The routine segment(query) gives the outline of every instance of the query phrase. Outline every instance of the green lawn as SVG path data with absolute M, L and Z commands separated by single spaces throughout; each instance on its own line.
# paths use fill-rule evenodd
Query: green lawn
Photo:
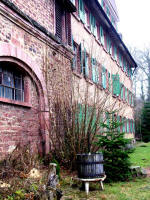
M 138 143 L 136 144 L 136 148 L 134 152 L 135 153 L 130 154 L 132 155 L 130 156 L 132 165 L 134 165 L 144 167 L 150 167 L 150 143 Z
M 97 184 L 92 184 L 92 187 L 88 197 L 88 199 L 84 191 L 80 191 L 79 188 L 82 185 L 78 184 L 80 185 L 73 187 L 71 187 L 70 182 L 71 184 L 70 178 L 63 178 L 63 180 L 61 183 L 61 188 L 63 191 L 64 195 L 62 200 L 83 200 L 87 199 L 92 200 L 150 200 L 150 178 L 147 178 L 137 179 L 133 181 L 129 182 L 124 182 L 109 184 L 104 183 L 104 191 L 100 191 L 99 189 L 99 185 L 96 183 Z
M 64 193 L 63 199 L 61 200 L 87 200 L 85 199 L 94 200 L 150 200 L 150 178 L 144 178 L 136 179 L 132 181 L 128 182 L 124 182 L 109 184 L 104 183 L 104 186 L 105 190 L 103 191 L 99 191 L 99 186 L 96 182 L 96 184 L 92 184 L 92 187 L 88 197 L 86 197 L 86 195 L 84 191 L 80 191 L 79 189 L 79 185 L 74 187 L 71 187 L 72 182 L 70 178 L 71 175 L 64 175 L 62 180 L 61 181 L 61 187 Z M 131 159 L 132 165 L 137 165 L 143 167 L 149 167 L 150 165 L 150 143 L 137 143 L 136 145 L 136 149 L 132 155 L 131 154 Z

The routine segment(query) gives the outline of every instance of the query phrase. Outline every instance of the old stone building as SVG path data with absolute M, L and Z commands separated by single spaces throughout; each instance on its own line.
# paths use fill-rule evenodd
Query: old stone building
M 134 127 L 133 114 L 132 72 L 136 65 L 128 50 L 122 41 L 116 30 L 118 18 L 115 2 L 107 0 L 102 1 L 94 0 L 27 0 L 1 0 L 0 3 L 0 153 L 2 157 L 13 150 L 18 143 L 25 144 L 29 143 L 34 151 L 44 152 L 48 153 L 50 148 L 49 145 L 49 135 L 53 121 L 53 107 L 54 97 L 56 93 L 63 96 L 64 90 L 70 100 L 72 88 L 74 81 L 78 82 L 83 89 L 85 84 L 90 84 L 91 90 L 98 86 L 103 96 L 110 90 L 109 100 L 113 101 L 117 99 L 118 106 L 126 105 L 126 111 L 118 116 L 120 120 L 126 118 L 127 122 L 123 128 L 127 132 L 129 137 L 133 137 L 133 131 Z M 122 87 L 114 88 L 112 79 L 116 80 L 116 76 L 119 86 L 121 82 Z
M 73 43 L 73 47 L 75 55 L 73 66 L 73 72 L 75 81 L 80 85 L 80 88 L 86 88 L 88 83 L 90 91 L 95 91 L 95 87 L 99 88 L 100 94 L 100 99 L 106 99 L 105 105 L 102 105 L 105 107 L 105 111 L 117 110 L 117 117 L 118 121 L 123 122 L 123 125 L 120 127 L 122 131 L 126 133 L 126 137 L 130 138 L 134 138 L 134 131 L 135 127 L 134 122 L 134 96 L 132 90 L 132 79 L 133 73 L 137 65 L 122 40 L 121 35 L 117 30 L 117 23 L 119 19 L 115 2 L 115 0 L 104 0 L 94 1 L 74 0 L 73 2 L 77 9 L 75 13 L 72 14 L 71 22 Z
M 23 0 L 15 0 L 11 1 L 7 0 L 2 0 L 0 3 L 0 153 L 2 157 L 13 150 L 18 143 L 25 144 L 30 143 L 33 150 L 38 150 L 41 152 L 49 152 L 49 140 L 50 120 L 49 111 L 52 112 L 51 107 L 53 100 L 53 93 L 51 84 L 52 82 L 57 90 L 63 90 L 63 85 L 70 85 L 72 52 L 71 47 L 71 40 L 70 13 L 75 11 L 75 6 L 69 1 L 63 1 L 63 2 L 51 0 L 31 0 L 27 1 Z M 59 72 L 63 73 L 63 79 L 57 79 L 56 77 Z M 63 81 L 66 84 L 62 84 Z M 62 24 L 59 23 L 61 20 Z

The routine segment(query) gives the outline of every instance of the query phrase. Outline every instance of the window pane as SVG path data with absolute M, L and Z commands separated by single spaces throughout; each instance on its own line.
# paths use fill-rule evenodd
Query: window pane
M 22 101 L 22 91 L 20 90 L 15 90 L 15 100 Z
M 14 84 L 13 81 L 14 83 L 12 73 L 8 72 L 4 72 L 3 77 L 3 84 L 7 86 L 14 87 Z
M 4 95 L 5 93 L 4 97 L 9 99 L 13 99 L 13 89 L 11 88 L 4 87 Z
M 2 86 L 0 86 L 0 97 L 4 97 L 4 87 Z
M 2 84 L 2 72 L 0 70 L 0 84 Z
M 15 77 L 14 80 L 15 84 L 15 88 L 20 89 L 22 89 L 22 79 L 17 77 Z

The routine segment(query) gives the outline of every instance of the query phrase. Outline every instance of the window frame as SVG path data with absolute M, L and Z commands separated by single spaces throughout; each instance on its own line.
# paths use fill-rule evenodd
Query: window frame
M 5 69 L 5 71 L 11 72 L 13 75 L 14 76 L 13 78 L 14 86 L 12 87 L 11 87 L 7 85 L 2 83 L 3 80 L 1 81 L 1 85 L 5 88 L 10 88 L 12 89 L 12 93 L 14 93 L 12 97 L 8 98 L 4 95 L 2 94 L 0 97 L 0 102 L 10 104 L 26 107 L 31 108 L 32 106 L 30 102 L 29 88 L 30 86 L 28 76 L 20 70 L 16 64 L 8 61 L 2 61 L 1 63 L 0 61 L 1 68 Z M 21 78 L 21 88 L 15 86 L 14 77 L 19 75 Z M 22 95 L 22 100 L 15 98 L 15 92 L 13 92 L 18 90 L 24 93 Z M 4 66 L 7 65 L 6 67 Z M 3 79 L 3 77 L 1 78 Z
M 23 75 L 16 70 L 15 71 L 10 70 L 8 67 L 6 68 L 0 66 L 1 71 L 1 75 L 0 92 L 0 97 L 3 98 L 11 100 L 24 102 L 24 82 Z M 20 83 L 17 87 L 17 82 L 19 79 Z M 20 97 L 16 94 L 19 92 L 20 93 Z

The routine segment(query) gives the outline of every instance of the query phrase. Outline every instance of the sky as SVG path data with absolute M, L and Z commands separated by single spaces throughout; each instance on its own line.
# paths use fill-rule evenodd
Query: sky
M 145 47 L 149 44 L 150 47 L 150 0 L 116 0 L 116 3 L 118 10 L 120 21 L 118 25 L 118 29 L 120 33 L 122 33 L 124 42 L 127 46 L 136 47 L 140 49 Z

